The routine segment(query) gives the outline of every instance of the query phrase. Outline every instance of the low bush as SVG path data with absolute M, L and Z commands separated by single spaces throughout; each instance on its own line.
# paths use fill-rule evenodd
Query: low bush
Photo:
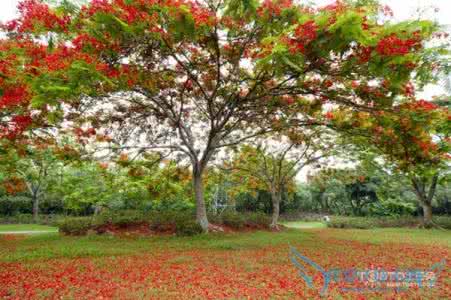
M 15 214 L 17 215 L 10 216 L 6 216 L 0 217 L 0 224 L 30 224 L 34 223 L 33 216 L 32 214 Z
M 153 230 L 159 232 L 165 232 L 174 231 L 178 224 L 187 224 L 194 219 L 194 214 L 190 211 L 162 211 L 160 212 L 152 212 L 149 217 L 150 227 Z
M 433 218 L 433 222 L 439 226 L 445 229 L 447 229 L 451 230 L 451 216 L 437 216 Z
M 93 225 L 92 218 L 90 217 L 69 217 L 59 221 L 57 225 L 59 229 L 60 232 L 67 235 L 85 235 L 91 229 Z
M 15 214 L 17 215 L 9 216 L 0 216 L 0 224 L 34 224 L 34 223 L 43 225 L 56 226 L 59 220 L 64 219 L 65 217 L 61 215 L 39 215 L 38 220 L 35 222 L 32 214 Z
M 321 221 L 324 215 L 328 215 L 329 214 L 312 213 L 308 213 L 300 211 L 289 211 L 280 215 L 280 220 L 289 222 L 290 221 L 302 221 L 306 222 Z
M 328 222 L 328 227 L 337 228 L 354 228 L 361 229 L 399 227 L 419 227 L 422 223 L 422 218 L 420 217 L 407 216 L 403 217 L 382 217 L 378 218 L 372 217 L 354 217 L 332 216 L 330 222 Z M 438 216 L 433 218 L 434 223 L 443 228 L 447 229 L 451 229 L 451 216 Z
M 256 212 L 254 213 L 250 213 L 245 215 L 245 224 L 250 227 L 257 228 L 269 228 L 271 223 L 271 218 L 267 215 L 261 212 Z
M 234 229 L 240 229 L 244 228 L 246 224 L 246 220 L 244 215 L 233 211 L 226 211 L 221 215 L 222 223 L 223 224 L 230 227 Z
M 262 212 L 250 212 L 242 213 L 229 210 L 219 214 L 209 214 L 208 217 L 209 222 L 216 225 L 224 225 L 236 230 L 243 229 L 244 227 L 257 228 L 269 228 L 271 222 L 271 218 L 266 214 Z
M 374 221 L 368 218 L 358 217 L 332 217 L 330 221 L 327 223 L 328 227 L 337 228 L 350 228 L 365 229 L 374 228 L 376 224 L 375 223 Z
M 183 218 L 180 219 L 176 221 L 176 234 L 180 236 L 191 236 L 199 234 L 201 234 L 203 231 L 202 227 L 200 226 L 194 218 L 189 219 Z
M 105 211 L 98 215 L 94 217 L 94 222 L 93 220 L 95 226 L 101 226 L 109 224 L 117 226 L 121 228 L 125 228 L 131 225 L 139 224 L 140 223 L 149 222 L 149 217 L 144 214 L 143 212 L 135 210 L 121 210 L 117 211 Z
M 32 211 L 32 202 L 31 198 L 24 196 L 5 196 L 0 198 L 0 215 L 5 216 L 12 216 L 20 214 L 30 214 Z

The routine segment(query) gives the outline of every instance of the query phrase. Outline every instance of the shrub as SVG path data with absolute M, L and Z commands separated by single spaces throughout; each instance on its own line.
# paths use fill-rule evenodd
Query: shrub
M 371 220 L 369 218 L 357 217 L 332 217 L 330 221 L 329 223 L 328 221 L 328 227 L 337 228 L 349 228 L 366 229 L 373 228 L 375 227 L 375 223 Z
M 85 235 L 92 226 L 92 218 L 88 217 L 68 217 L 58 222 L 58 227 L 60 232 L 67 235 Z
M 160 212 L 152 212 L 150 216 L 150 228 L 155 231 L 161 232 L 165 232 L 174 231 L 176 226 L 177 222 L 182 220 L 185 217 L 181 215 L 185 214 L 184 213 L 173 211 L 164 211 Z
M 385 228 L 390 227 L 413 227 L 418 226 L 421 222 L 419 218 L 414 217 L 410 216 L 405 216 L 401 217 L 387 217 L 379 218 L 375 219 L 376 225 L 375 227 Z
M 15 214 L 17 215 L 0 217 L 0 223 L 5 224 L 30 224 L 34 223 L 33 216 L 32 214 Z
M 450 229 L 451 231 L 451 216 L 437 216 L 433 218 L 433 221 L 439 226 L 445 229 Z
M 197 234 L 201 234 L 203 231 L 202 227 L 197 222 L 195 219 L 188 219 L 182 218 L 176 221 L 176 234 L 180 236 L 192 236 Z
M 94 217 L 93 223 L 96 227 L 101 226 L 108 224 L 112 224 L 122 228 L 128 227 L 127 226 L 141 223 L 149 221 L 143 212 L 135 210 L 129 210 L 115 211 L 107 210 Z
M 32 203 L 31 198 L 24 196 L 5 196 L 0 198 L 0 215 L 13 216 L 19 214 L 28 214 L 32 212 Z
M 241 229 L 245 226 L 246 222 L 244 215 L 231 211 L 227 211 L 222 214 L 222 223 L 225 225 L 235 229 Z
M 210 223 L 218 225 L 224 224 L 223 223 L 221 215 L 212 213 L 208 213 L 207 216 Z
M 421 223 L 421 219 L 414 217 L 409 216 L 401 217 L 382 217 L 378 218 L 370 217 L 338 217 L 336 216 L 331 218 L 331 220 L 328 224 L 329 227 L 338 228 L 353 228 L 362 229 L 377 228 L 400 227 L 416 227 Z
M 255 213 L 250 213 L 245 215 L 246 223 L 246 225 L 251 227 L 258 228 L 269 228 L 269 227 L 271 223 L 271 218 L 267 215 L 261 212 L 257 212 Z

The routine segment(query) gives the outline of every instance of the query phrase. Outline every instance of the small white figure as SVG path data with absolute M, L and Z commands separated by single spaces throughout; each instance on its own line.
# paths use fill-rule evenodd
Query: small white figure
M 327 216 L 323 216 L 323 221 L 326 222 L 330 222 L 330 217 L 326 215 Z

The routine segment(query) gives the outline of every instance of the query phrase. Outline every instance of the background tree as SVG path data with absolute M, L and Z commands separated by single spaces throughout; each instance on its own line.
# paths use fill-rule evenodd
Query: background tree
M 49 148 L 49 145 L 45 143 L 36 143 L 33 145 L 29 145 L 17 151 L 10 151 L 1 157 L 0 168 L 7 176 L 4 180 L 4 184 L 8 185 L 12 181 L 16 181 L 15 185 L 10 192 L 14 193 L 23 189 L 26 189 L 32 200 L 33 206 L 32 211 L 34 220 L 37 221 L 39 214 L 39 209 L 40 201 L 49 187 L 57 178 L 62 167 L 62 163 L 56 156 L 53 148 Z
M 243 146 L 233 159 L 231 167 L 234 171 L 234 176 L 238 179 L 244 180 L 254 185 L 254 189 L 261 189 L 266 190 L 271 193 L 272 207 L 272 220 L 271 227 L 277 228 L 278 220 L 280 212 L 280 204 L 284 190 L 293 190 L 295 187 L 295 177 L 305 167 L 319 162 L 323 158 L 331 153 L 330 145 L 325 142 L 326 137 L 322 137 L 317 139 L 319 135 L 318 131 L 314 131 L 307 135 L 302 135 L 291 136 L 291 141 L 279 141 L 272 139 L 267 139 L 257 142 L 256 146 L 249 145 Z

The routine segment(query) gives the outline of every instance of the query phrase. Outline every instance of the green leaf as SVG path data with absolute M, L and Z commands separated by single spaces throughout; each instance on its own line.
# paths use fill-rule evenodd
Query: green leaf
M 282 58 L 285 63 L 290 66 L 294 69 L 299 72 L 303 72 L 303 69 L 299 66 L 290 60 L 288 57 L 284 56 Z

